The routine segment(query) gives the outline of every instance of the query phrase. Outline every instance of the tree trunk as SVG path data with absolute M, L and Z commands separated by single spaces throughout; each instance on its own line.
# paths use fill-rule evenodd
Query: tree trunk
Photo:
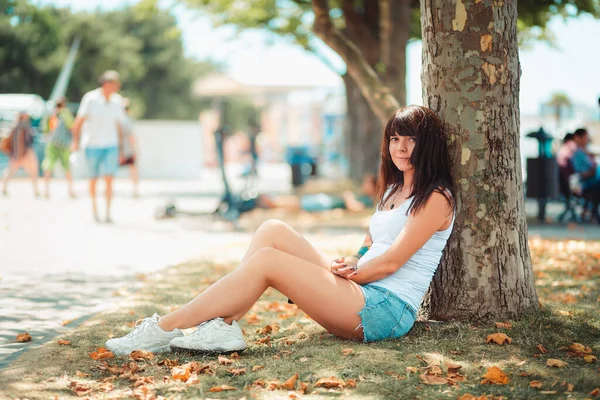
M 465 320 L 515 318 L 538 307 L 528 243 L 519 148 L 519 86 L 520 72 L 517 43 L 517 0 L 482 0 L 473 2 L 434 0 L 421 0 L 423 43 L 423 97 L 425 105 L 440 113 L 453 129 L 449 141 L 455 183 L 457 211 L 454 232 L 421 311 L 426 317 L 439 320 Z
M 342 77 L 345 83 L 347 104 L 345 135 L 346 154 L 348 159 L 349 167 L 349 177 L 356 182 L 360 181 L 365 173 L 377 173 L 380 161 L 381 132 L 383 128 L 377 116 L 372 111 L 357 85 L 351 77 L 347 74 Z

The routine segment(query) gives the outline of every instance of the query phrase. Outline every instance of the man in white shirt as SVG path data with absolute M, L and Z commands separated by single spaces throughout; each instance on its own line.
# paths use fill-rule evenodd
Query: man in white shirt
M 78 113 L 72 128 L 74 152 L 78 150 L 80 144 L 84 150 L 90 176 L 90 192 L 95 220 L 99 221 L 96 199 L 96 186 L 98 178 L 104 176 L 106 185 L 106 222 L 111 222 L 111 207 L 113 178 L 117 172 L 119 163 L 122 131 L 121 127 L 126 117 L 121 96 L 117 93 L 120 88 L 120 77 L 117 71 L 110 70 L 103 73 L 100 78 L 100 87 L 85 94 L 82 99 Z

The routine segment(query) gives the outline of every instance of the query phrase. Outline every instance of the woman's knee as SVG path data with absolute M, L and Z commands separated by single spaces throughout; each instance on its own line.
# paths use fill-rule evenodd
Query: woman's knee
M 263 222 L 258 229 L 259 231 L 268 232 L 273 232 L 288 229 L 289 227 L 286 223 L 280 220 L 276 219 L 270 219 Z

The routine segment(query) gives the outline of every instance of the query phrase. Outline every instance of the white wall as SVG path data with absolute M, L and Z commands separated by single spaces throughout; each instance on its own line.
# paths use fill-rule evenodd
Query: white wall
M 137 162 L 141 179 L 196 179 L 200 176 L 203 164 L 202 130 L 199 121 L 144 120 L 136 121 L 134 128 L 137 144 Z M 73 165 L 74 176 L 80 178 L 85 178 L 87 174 L 85 162 L 81 153 Z M 127 177 L 129 171 L 125 168 L 120 168 L 117 177 Z M 59 167 L 56 172 L 57 177 L 62 175 Z

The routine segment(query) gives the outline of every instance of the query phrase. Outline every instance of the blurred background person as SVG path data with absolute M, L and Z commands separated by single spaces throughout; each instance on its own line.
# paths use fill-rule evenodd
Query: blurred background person
M 600 191 L 600 167 L 589 150 L 588 146 L 590 142 L 589 132 L 584 128 L 578 128 L 573 134 L 575 143 L 577 144 L 577 148 L 571 158 L 571 162 L 574 172 L 580 175 L 581 179 L 581 193 L 595 193 Z
M 111 206 L 113 194 L 113 179 L 118 170 L 119 160 L 122 156 L 119 148 L 120 138 L 122 134 L 122 127 L 126 119 L 122 97 L 117 93 L 121 86 L 119 72 L 109 69 L 100 76 L 100 87 L 87 93 L 83 97 L 72 129 L 73 135 L 73 150 L 77 151 L 80 145 L 84 150 L 90 178 L 89 188 L 92 201 L 93 215 L 96 222 L 100 221 L 97 208 L 96 195 L 97 180 L 101 177 L 105 178 L 106 215 L 105 219 L 107 223 L 112 222 L 111 213 Z
M 42 163 L 42 169 L 44 170 L 45 192 L 46 199 L 50 197 L 50 180 L 55 165 L 57 161 L 61 164 L 67 181 L 68 191 L 71 198 L 75 198 L 75 194 L 73 188 L 72 175 L 70 165 L 70 159 L 72 139 L 71 129 L 74 121 L 73 115 L 67 106 L 67 99 L 61 96 L 57 101 L 54 109 L 51 115 L 46 118 L 42 123 L 42 130 L 48 137 L 47 144 L 45 148 L 45 157 Z
M 136 162 L 137 153 L 135 136 L 134 131 L 134 121 L 131 115 L 131 103 L 130 99 L 126 98 L 123 101 L 126 117 L 122 125 L 122 156 L 119 163 L 120 166 L 127 166 L 130 172 L 130 176 L 133 186 L 133 197 L 138 198 L 139 196 L 139 175 Z
M 28 113 L 22 110 L 18 115 L 16 122 L 9 135 L 9 139 L 11 143 L 9 154 L 9 162 L 3 174 L 3 194 L 8 196 L 8 182 L 13 174 L 21 167 L 31 176 L 35 196 L 39 197 L 39 192 L 37 180 L 39 171 L 39 164 L 37 156 L 33 148 L 34 134 Z

